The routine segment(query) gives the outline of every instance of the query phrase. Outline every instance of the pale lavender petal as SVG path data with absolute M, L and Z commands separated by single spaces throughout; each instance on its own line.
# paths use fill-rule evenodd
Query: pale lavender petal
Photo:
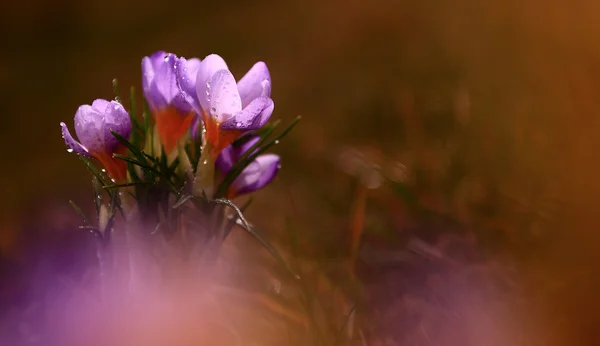
M 220 154 L 215 162 L 215 166 L 219 172 L 223 174 L 227 174 L 231 169 L 236 162 L 240 159 L 243 154 L 247 151 L 261 139 L 257 136 L 252 136 L 254 137 L 237 146 L 232 144 L 222 150 Z
M 182 57 L 176 60 L 175 66 L 178 84 L 181 92 L 183 93 L 186 100 L 199 115 L 201 113 L 198 98 L 196 91 L 196 79 L 201 62 L 198 58 L 193 58 L 188 60 Z
M 209 98 L 209 87 L 207 87 L 210 83 L 215 73 L 220 70 L 228 70 L 227 64 L 225 62 L 221 57 L 215 54 L 211 54 L 201 61 L 198 71 L 196 81 L 196 95 L 201 108 L 202 108 L 207 114 L 210 106 Z
M 156 92 L 160 94 L 165 104 L 161 106 L 172 105 L 178 109 L 186 112 L 191 110 L 190 105 L 186 102 L 177 82 L 176 67 L 177 56 L 168 52 L 163 58 L 155 67 L 155 74 L 152 87 L 151 88 L 151 94 L 156 97 Z M 158 106 L 160 109 L 160 104 Z
M 91 156 L 87 151 L 85 147 L 74 139 L 71 135 L 65 123 L 61 121 L 60 125 L 62 130 L 61 129 L 63 140 L 64 138 L 65 143 L 69 149 L 67 150 L 70 152 L 74 152 L 81 155 L 88 157 L 92 157 Z
M 107 108 L 110 106 L 111 102 L 103 99 L 97 99 L 93 101 L 91 106 L 93 110 L 99 113 L 104 114 Z
M 242 101 L 242 107 L 246 107 L 250 102 L 258 97 L 263 96 L 269 97 L 271 90 L 271 79 L 269 71 L 266 64 L 261 61 L 253 65 L 253 66 L 237 83 L 238 88 Z
M 104 134 L 104 147 L 106 152 L 111 153 L 115 152 L 120 143 L 110 131 L 113 131 L 128 140 L 132 130 L 131 120 L 128 113 L 122 105 L 115 101 L 111 101 L 108 107 L 106 107 L 104 114 L 104 124 L 102 130 Z
M 149 57 L 144 57 L 142 60 L 142 83 L 144 95 L 146 99 L 149 103 L 151 107 L 154 107 L 154 100 L 158 97 L 160 102 L 160 95 L 153 95 L 151 91 L 155 75 L 156 68 L 160 62 L 164 58 L 167 53 L 163 51 L 157 51 Z
M 273 100 L 267 97 L 260 97 L 253 100 L 248 106 L 231 118 L 221 124 L 221 128 L 229 130 L 235 129 L 244 130 L 252 130 L 260 128 L 267 123 L 273 112 L 274 108 L 274 104 Z
M 231 118 L 242 110 L 240 96 L 237 89 L 235 79 L 229 70 L 218 70 L 213 76 L 210 83 L 210 90 L 208 95 L 210 99 L 209 106 L 210 106 L 209 115 L 215 119 L 219 124 Z
M 74 119 L 75 123 L 75 131 L 79 140 L 84 147 L 86 147 L 89 152 L 104 152 L 104 135 L 102 130 L 104 126 L 104 114 L 94 109 L 94 107 L 89 105 L 83 105 L 78 108 Z
M 233 182 L 231 187 L 236 194 L 239 195 L 253 192 L 264 187 L 274 179 L 280 168 L 280 157 L 274 154 L 267 154 L 260 156 L 242 171 L 239 177 Z

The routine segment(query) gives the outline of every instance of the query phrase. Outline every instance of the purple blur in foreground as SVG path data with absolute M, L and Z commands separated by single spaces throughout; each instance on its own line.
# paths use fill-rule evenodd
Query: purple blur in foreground
M 206 131 L 206 138 L 213 152 L 213 156 L 217 156 L 221 150 L 229 145 L 244 132 L 260 128 L 266 124 L 272 114 L 274 107 L 273 101 L 270 97 L 271 89 L 271 77 L 265 62 L 258 62 L 237 82 L 223 59 L 215 54 L 207 56 L 197 67 L 195 62 L 187 61 L 180 59 L 177 64 L 177 70 L 186 71 L 197 69 L 197 75 L 193 78 L 183 73 L 178 75 L 179 84 L 184 94 L 188 96 L 189 102 L 203 119 Z
M 227 197 L 231 199 L 244 194 L 253 192 L 262 188 L 272 181 L 275 177 L 280 168 L 280 159 L 278 155 L 272 154 L 259 155 L 252 163 L 247 166 L 231 185 Z M 215 163 L 215 167 L 221 176 L 225 176 L 246 151 L 259 141 L 260 137 L 254 137 L 236 148 L 232 144 L 223 150 Z
M 199 121 L 199 112 L 195 111 L 195 98 L 189 96 L 183 91 L 188 84 L 195 84 L 197 72 L 200 65 L 200 59 L 191 59 L 179 58 L 174 54 L 161 51 L 157 51 L 149 57 L 142 58 L 143 91 L 146 100 L 154 117 L 159 135 L 167 153 L 171 152 L 176 146 L 178 141 L 189 130 L 192 123 Z
M 126 165 L 124 161 L 112 157 L 114 153 L 124 153 L 125 149 L 123 145 L 116 139 L 110 131 L 112 130 L 124 138 L 128 139 L 131 133 L 132 127 L 130 118 L 128 113 L 122 105 L 116 101 L 109 101 L 102 99 L 97 99 L 90 105 L 83 105 L 79 107 L 74 118 L 75 125 L 75 129 L 79 142 L 73 138 L 64 122 L 60 123 L 62 130 L 62 136 L 70 151 L 88 157 L 93 157 L 101 162 L 111 177 L 118 181 L 124 181 L 126 177 Z

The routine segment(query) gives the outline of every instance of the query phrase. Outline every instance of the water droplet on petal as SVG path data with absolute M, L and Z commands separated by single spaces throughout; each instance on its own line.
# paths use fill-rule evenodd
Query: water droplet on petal
M 217 111 L 215 107 L 212 107 L 210 110 L 211 115 L 216 115 L 216 111 Z
M 166 54 L 164 57 L 164 61 L 167 62 L 169 59 L 169 54 Z
M 67 150 L 68 153 L 72 153 L 73 151 L 73 149 L 69 148 Z

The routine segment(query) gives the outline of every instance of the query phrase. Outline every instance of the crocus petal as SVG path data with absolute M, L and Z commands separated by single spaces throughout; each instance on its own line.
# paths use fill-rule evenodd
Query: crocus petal
M 226 174 L 230 171 L 235 163 L 239 160 L 241 156 L 260 140 L 259 136 L 254 136 L 250 139 L 238 146 L 230 145 L 221 151 L 220 155 L 215 162 L 215 166 L 220 173 Z
M 132 129 L 130 117 L 124 107 L 119 103 L 115 101 L 111 101 L 104 110 L 104 123 L 103 127 L 104 139 L 104 148 L 106 152 L 111 153 L 115 152 L 120 144 L 120 143 L 111 132 L 112 130 L 128 140 Z
M 273 112 L 274 108 L 274 101 L 268 97 L 258 97 L 251 102 L 248 106 L 234 116 L 221 124 L 221 129 L 231 130 L 235 129 L 247 131 L 248 130 L 252 130 L 260 128 L 266 124 Z
M 191 137 L 195 140 L 202 140 L 201 134 L 202 135 L 203 135 L 201 121 L 201 117 L 197 115 L 196 115 L 193 120 L 191 125 L 190 126 L 190 133 Z
M 68 148 L 69 148 L 68 151 L 76 153 L 87 157 L 91 157 L 91 156 L 83 145 L 78 142 L 73 138 L 64 122 L 61 122 L 60 125 L 62 129 L 61 132 L 62 132 L 62 136 Z
M 252 192 L 262 188 L 272 181 L 275 177 L 280 167 L 280 157 L 274 154 L 267 154 L 260 156 L 243 170 L 239 177 L 231 184 L 231 194 L 235 196 Z
M 156 106 L 154 100 L 165 102 L 161 99 L 161 94 L 152 94 L 152 87 L 155 75 L 155 71 L 159 63 L 163 60 L 167 53 L 163 51 L 157 51 L 149 57 L 144 57 L 142 60 L 142 83 L 144 95 L 150 106 L 154 108 Z
M 104 110 L 100 112 L 89 105 L 83 105 L 78 108 L 75 117 L 75 132 L 82 145 L 87 148 L 89 152 L 102 152 L 105 150 L 104 145 L 104 135 L 103 131 L 104 123 Z
M 242 107 L 244 108 L 253 100 L 261 96 L 270 96 L 271 88 L 271 79 L 269 71 L 265 63 L 261 61 L 253 65 L 253 66 L 237 83 L 238 88 L 242 101 Z
M 196 81 L 196 90 L 197 98 L 202 109 L 207 113 L 210 106 L 208 89 L 210 89 L 209 85 L 215 73 L 220 70 L 228 70 L 227 64 L 225 62 L 221 57 L 215 54 L 212 54 L 207 56 L 204 60 L 202 60 L 198 69 Z
M 186 100 L 199 115 L 201 113 L 198 98 L 196 91 L 196 79 L 201 62 L 198 58 L 193 58 L 188 60 L 182 57 L 175 62 L 175 70 L 180 90 L 183 93 Z
M 92 109 L 101 114 L 104 114 L 109 106 L 110 106 L 111 102 L 103 99 L 97 99 L 92 102 Z
M 222 69 L 216 72 L 213 76 L 210 82 L 210 88 L 208 96 L 210 97 L 209 107 L 210 105 L 209 116 L 216 120 L 217 123 L 221 123 L 231 118 L 242 110 L 240 97 L 235 80 L 235 79 L 229 70 Z
M 167 105 L 172 105 L 177 109 L 185 113 L 189 112 L 191 108 L 189 104 L 185 99 L 179 87 L 176 71 L 176 63 L 178 59 L 174 54 L 168 53 L 164 57 L 155 67 L 155 74 L 151 90 L 151 92 L 154 96 L 156 93 L 160 94 L 165 104 L 157 106 L 160 107 L 164 107 Z

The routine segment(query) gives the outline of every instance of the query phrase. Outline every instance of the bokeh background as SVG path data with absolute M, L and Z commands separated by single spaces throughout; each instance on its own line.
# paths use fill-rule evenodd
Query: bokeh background
M 516 285 L 536 318 L 529 337 L 543 344 L 591 344 L 600 315 L 597 293 L 600 282 L 598 268 L 598 165 L 600 85 L 599 4 L 585 0 L 557 1 L 395 1 L 317 0 L 294 1 L 114 1 L 7 1 L 0 4 L 0 28 L 3 52 L 0 56 L 1 166 L 1 211 L 0 248 L 4 258 L 25 261 L 22 249 L 37 239 L 56 239 L 48 230 L 76 221 L 67 200 L 90 206 L 89 175 L 76 157 L 67 153 L 58 130 L 60 120 L 71 124 L 77 107 L 98 98 L 113 98 L 111 79 L 118 78 L 124 94 L 129 85 L 141 86 L 140 58 L 161 48 L 188 57 L 220 53 L 238 79 L 258 60 L 266 61 L 272 74 L 276 117 L 288 122 L 302 114 L 302 123 L 274 150 L 283 156 L 283 169 L 277 181 L 256 196 L 250 217 L 275 238 L 282 228 L 295 228 L 305 236 L 304 252 L 326 257 L 342 248 L 351 223 L 350 215 L 360 183 L 339 164 L 356 150 L 368 161 L 390 170 L 401 168 L 400 180 L 418 191 L 418 203 L 452 218 L 499 258 L 514 262 L 519 273 Z M 406 211 L 405 202 L 388 181 L 368 191 L 366 231 L 377 229 L 400 233 L 411 227 L 424 228 L 433 240 L 449 223 L 426 224 Z M 490 331 L 485 344 L 499 338 Z

